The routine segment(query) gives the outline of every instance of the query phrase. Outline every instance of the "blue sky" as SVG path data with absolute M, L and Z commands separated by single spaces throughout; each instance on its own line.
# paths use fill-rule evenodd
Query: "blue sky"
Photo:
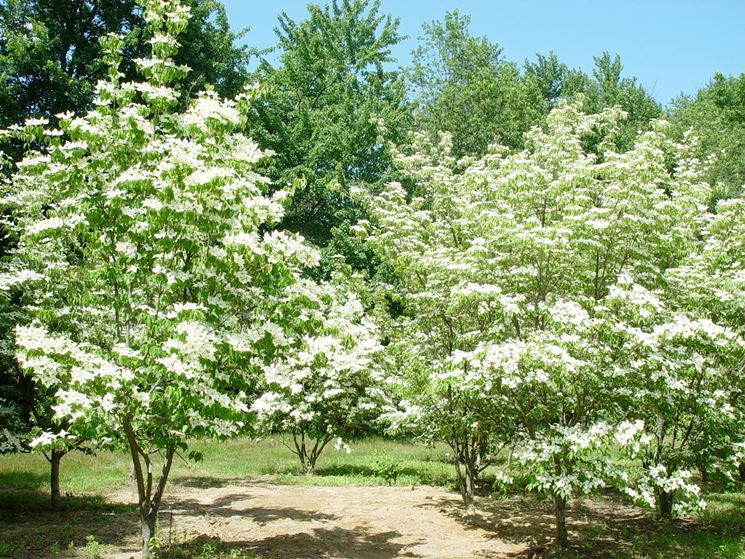
M 402 66 L 408 64 L 416 37 L 420 35 L 422 23 L 441 18 L 447 10 L 457 9 L 472 16 L 471 32 L 477 35 L 485 35 L 502 46 L 505 58 L 521 63 L 526 58 L 533 59 L 536 52 L 545 53 L 552 49 L 565 64 L 591 71 L 594 57 L 604 50 L 621 55 L 625 76 L 634 75 L 655 98 L 664 103 L 681 93 L 693 93 L 708 82 L 714 73 L 739 74 L 745 71 L 745 0 L 646 0 L 605 1 L 571 0 L 514 0 L 510 2 L 498 0 L 382 0 L 381 11 L 400 17 L 400 33 L 410 36 L 393 51 Z M 244 42 L 252 46 L 268 47 L 276 43 L 273 31 L 278 13 L 284 10 L 296 21 L 306 16 L 306 0 L 223 0 L 232 28 L 252 27 Z

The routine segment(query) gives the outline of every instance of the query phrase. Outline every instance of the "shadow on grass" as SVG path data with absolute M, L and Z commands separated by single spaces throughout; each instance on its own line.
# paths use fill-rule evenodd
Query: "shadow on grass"
M 376 469 L 370 466 L 354 464 L 333 464 L 335 465 L 318 466 L 314 471 L 312 475 L 323 477 L 358 477 L 374 479 L 379 479 L 384 482 L 383 478 L 379 474 Z M 410 466 L 405 466 L 400 468 L 398 475 L 399 478 L 407 478 L 414 479 L 420 484 L 439 486 L 451 486 L 454 482 L 445 476 L 432 473 Z
M 235 557 L 248 559 L 255 556 L 305 558 L 328 557 L 353 557 L 357 559 L 390 559 L 398 557 L 420 557 L 412 552 L 405 552 L 404 548 L 409 546 L 393 542 L 402 535 L 396 531 L 372 533 L 364 527 L 347 529 L 336 527 L 313 528 L 312 530 L 293 534 L 280 534 L 252 541 L 235 541 L 227 542 L 215 537 L 200 536 L 186 543 L 175 545 L 163 550 L 161 555 L 162 559 L 231 559 Z
M 99 543 L 120 546 L 125 545 L 140 529 L 135 504 L 108 503 L 101 496 L 81 495 L 63 495 L 57 511 L 50 511 L 48 492 L 36 490 L 0 490 L 0 542 L 9 556 L 15 559 L 36 559 L 53 556 L 61 550 L 84 546 L 88 538 L 92 537 Z
M 9 487 L 26 490 L 37 490 L 49 486 L 49 477 L 48 475 L 25 471 L 4 471 L 0 473 L 0 488 L 9 488 Z

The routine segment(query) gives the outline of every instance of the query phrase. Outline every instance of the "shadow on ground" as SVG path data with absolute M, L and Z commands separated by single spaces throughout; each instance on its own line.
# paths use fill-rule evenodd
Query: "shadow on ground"
M 21 559 L 40 559 L 57 556 L 63 551 L 84 546 L 89 537 L 104 545 L 125 546 L 140 530 L 135 504 L 108 503 L 101 496 L 79 495 L 63 495 L 57 511 L 50 511 L 48 492 L 35 490 L 0 490 L 0 547 L 3 551 L 0 555 Z
M 254 522 L 262 526 L 281 520 L 289 520 L 302 522 L 321 521 L 331 521 L 339 519 L 336 515 L 328 514 L 318 511 L 312 511 L 291 507 L 268 507 L 242 506 L 243 503 L 249 502 L 250 496 L 245 493 L 222 495 L 209 504 L 204 504 L 194 499 L 179 499 L 169 500 L 166 506 L 169 510 L 182 517 L 197 517 L 204 516 L 230 518 L 240 516 L 248 517 Z
M 175 545 L 164 551 L 164 558 L 169 559 L 176 559 L 200 556 L 207 550 L 211 557 L 231 557 L 230 553 L 234 552 L 240 556 L 257 557 L 264 559 L 282 558 L 305 559 L 316 559 L 320 557 L 352 557 L 356 559 L 391 559 L 399 557 L 421 557 L 411 552 L 402 552 L 405 546 L 391 541 L 402 536 L 399 532 L 372 533 L 363 527 L 348 529 L 337 527 L 315 528 L 307 532 L 267 537 L 251 541 L 233 541 L 227 542 L 215 537 L 199 536 L 185 543 Z
M 587 559 L 618 559 L 648 557 L 685 559 L 716 558 L 740 558 L 744 556 L 745 526 L 742 522 L 745 505 L 742 500 L 733 499 L 725 504 L 733 507 L 724 514 L 720 511 L 707 520 L 706 514 L 699 521 L 683 518 L 661 521 L 613 496 L 580 500 L 571 503 L 566 517 L 570 536 L 570 549 L 560 553 L 553 546 L 555 528 L 551 501 L 530 496 L 512 496 L 507 498 L 481 498 L 475 512 L 467 513 L 460 507 L 453 507 L 451 501 L 434 499 L 423 506 L 437 508 L 467 528 L 484 530 L 491 537 L 514 543 L 525 544 L 527 549 L 518 553 L 503 556 L 515 559 Z

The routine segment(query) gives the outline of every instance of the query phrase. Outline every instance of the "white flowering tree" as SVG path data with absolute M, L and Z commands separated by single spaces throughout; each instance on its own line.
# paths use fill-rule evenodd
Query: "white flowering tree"
M 661 123 L 638 139 L 635 148 L 623 154 L 613 152 L 613 139 L 623 115 L 615 109 L 591 116 L 583 115 L 577 105 L 562 104 L 549 115 L 545 128 L 534 128 L 528 135 L 524 152 L 506 156 L 499 148 L 477 161 L 464 161 L 462 170 L 447 156 L 447 150 L 429 147 L 399 158 L 399 166 L 407 170 L 415 185 L 411 194 L 395 182 L 370 201 L 374 221 L 356 227 L 397 271 L 408 315 L 400 322 L 400 341 L 408 348 L 404 364 L 405 375 L 427 388 L 414 403 L 431 413 L 456 408 L 451 394 L 468 393 L 461 406 L 481 410 L 479 417 L 491 414 L 497 440 L 516 442 L 515 463 L 531 488 L 550 495 L 554 499 L 557 544 L 567 546 L 566 505 L 573 496 L 594 491 L 609 484 L 629 487 L 636 482 L 609 460 L 611 450 L 623 446 L 641 450 L 644 423 L 624 412 L 636 396 L 627 386 L 635 372 L 625 345 L 636 340 L 634 326 L 612 300 L 619 290 L 654 291 L 664 287 L 666 270 L 680 264 L 695 248 L 697 225 L 710 189 L 699 180 L 685 149 L 666 140 Z M 475 437 L 484 424 L 474 416 L 469 435 Z M 583 148 L 588 137 L 594 138 L 596 155 Z
M 29 318 L 23 307 L 29 302 L 24 297 L 23 283 L 28 279 L 39 278 L 32 270 L 26 270 L 19 273 L 0 272 L 0 314 L 2 326 L 0 330 L 0 452 L 37 452 L 43 455 L 50 466 L 49 484 L 51 509 L 55 511 L 61 499 L 60 476 L 61 461 L 67 453 L 73 450 L 89 451 L 84 439 L 74 436 L 66 430 L 67 424 L 66 419 L 55 416 L 54 410 L 56 387 L 43 385 L 24 373 L 16 358 L 15 329 L 19 324 L 28 324 Z M 37 140 L 36 130 L 39 121 L 29 120 L 26 127 L 15 129 L 14 134 L 27 142 Z M 13 239 L 14 231 L 8 231 L 8 238 Z M 2 180 L 3 186 L 7 187 L 7 180 Z
M 380 414 L 386 402 L 382 369 L 378 361 L 381 350 L 377 327 L 365 313 L 360 299 L 348 283 L 333 282 L 317 284 L 309 280 L 299 281 L 289 289 L 280 303 L 286 319 L 293 324 L 283 341 L 286 352 L 267 367 L 263 393 L 251 406 L 257 415 L 258 425 L 263 432 L 289 434 L 292 443 L 288 447 L 298 458 L 304 475 L 312 472 L 320 455 L 330 442 L 335 440 L 337 446 L 346 445 L 345 441 L 363 432 Z
M 745 346 L 741 337 L 730 328 L 714 323 L 709 317 L 705 307 L 684 305 L 692 278 L 684 268 L 670 269 L 666 275 L 667 285 L 655 294 L 623 277 L 608 297 L 609 304 L 625 318 L 628 337 L 623 348 L 629 359 L 626 365 L 624 390 L 628 397 L 627 417 L 640 427 L 632 455 L 642 466 L 641 473 L 623 490 L 636 501 L 652 508 L 662 517 L 685 513 L 704 505 L 693 470 L 726 469 L 742 439 L 741 414 L 733 404 L 733 398 L 743 390 L 743 381 L 737 365 L 742 362 Z
M 110 80 L 98 84 L 94 110 L 82 116 L 60 115 L 60 129 L 48 128 L 44 122 L 31 122 L 18 133 L 34 136 L 36 148 L 28 152 L 11 181 L 4 201 L 14 208 L 12 226 L 19 231 L 19 244 L 7 274 L 23 283 L 30 323 L 17 328 L 18 361 L 38 383 L 55 389 L 55 416 L 66 419 L 69 431 L 99 447 L 128 447 L 136 479 L 144 556 L 149 556 L 149 541 L 154 535 L 158 510 L 176 452 L 188 452 L 187 440 L 206 436 L 227 437 L 239 432 L 248 416 L 245 391 L 253 387 L 266 362 L 280 351 L 262 305 L 295 281 L 299 268 L 317 263 L 318 255 L 297 236 L 269 230 L 282 217 L 284 191 L 265 197 L 266 180 L 252 170 L 262 154 L 251 140 L 234 130 L 242 127 L 249 96 L 223 102 L 207 90 L 182 114 L 174 112 L 180 94 L 169 86 L 188 69 L 174 65 L 171 57 L 178 48 L 176 37 L 188 22 L 189 10 L 176 0 L 142 0 L 142 5 L 151 36 L 152 57 L 137 62 L 147 81 L 124 83 L 117 68 L 122 41 L 113 35 L 106 38 Z
M 745 328 L 742 318 L 745 312 L 745 277 L 742 264 L 745 257 L 745 202 L 740 198 L 720 201 L 702 228 L 703 248 L 679 268 L 670 272 L 670 285 L 677 305 L 675 310 L 683 317 L 668 328 L 669 337 L 675 339 L 676 345 L 687 344 L 684 350 L 691 359 L 690 364 L 696 388 L 701 384 L 713 383 L 717 388 L 705 398 L 713 398 L 719 403 L 713 407 L 721 413 L 713 415 L 698 413 L 688 438 L 693 444 L 690 452 L 695 454 L 697 467 L 704 472 L 709 468 L 727 471 L 727 462 L 740 461 L 740 475 L 743 476 L 745 408 L 742 396 L 745 391 L 742 374 L 745 366 L 742 345 Z M 698 424 L 703 417 L 718 423 L 719 427 L 699 432 Z M 697 405 L 700 399 L 694 392 L 693 399 Z M 686 409 L 678 404 L 677 409 Z

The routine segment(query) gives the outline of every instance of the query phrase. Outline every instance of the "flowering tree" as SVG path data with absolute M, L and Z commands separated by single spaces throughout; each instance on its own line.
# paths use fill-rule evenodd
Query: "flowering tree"
M 311 473 L 321 452 L 334 438 L 340 446 L 350 437 L 363 431 L 370 421 L 376 419 L 385 403 L 382 370 L 375 361 L 381 349 L 374 323 L 366 316 L 361 301 L 346 285 L 319 284 L 306 280 L 297 283 L 289 290 L 282 304 L 294 329 L 284 341 L 287 350 L 281 359 L 276 359 L 266 371 L 266 387 L 263 394 L 252 404 L 260 426 L 267 433 L 277 432 L 290 433 L 292 440 L 291 450 L 299 458 L 303 474 Z
M 721 468 L 733 457 L 736 446 L 742 439 L 741 416 L 732 404 L 733 396 L 742 392 L 742 379 L 736 368 L 743 356 L 743 340 L 736 332 L 709 319 L 703 307 L 686 307 L 680 303 L 687 297 L 683 290 L 690 280 L 681 278 L 681 268 L 668 270 L 666 287 L 655 294 L 623 277 L 607 300 L 625 318 L 630 336 L 623 347 L 629 358 L 626 368 L 624 391 L 630 396 L 627 417 L 640 427 L 631 455 L 642 463 L 641 474 L 624 491 L 636 501 L 654 508 L 660 516 L 666 517 L 704 506 L 699 487 L 693 479 L 693 468 L 706 472 L 711 467 Z
M 415 182 L 413 196 L 395 182 L 370 202 L 375 221 L 357 227 L 397 271 L 408 313 L 400 323 L 400 338 L 407 347 L 405 374 L 428 387 L 415 403 L 426 411 L 455 409 L 451 394 L 465 392 L 468 409 L 480 408 L 482 415 L 492 414 L 497 439 L 517 441 L 516 462 L 531 488 L 549 494 L 554 499 L 557 544 L 567 546 L 565 507 L 572 496 L 593 491 L 610 483 L 627 487 L 635 482 L 609 460 L 610 450 L 622 444 L 634 451 L 641 446 L 644 423 L 623 412 L 636 395 L 626 386 L 635 368 L 624 346 L 635 339 L 634 325 L 613 301 L 619 292 L 652 292 L 663 287 L 667 270 L 679 264 L 694 250 L 697 228 L 710 189 L 698 180 L 695 164 L 687 159 L 687 151 L 666 139 L 661 124 L 638 138 L 635 147 L 622 155 L 612 149 L 623 115 L 616 109 L 588 117 L 575 105 L 562 104 L 549 115 L 545 128 L 534 128 L 526 137 L 526 151 L 507 156 L 498 147 L 478 161 L 463 161 L 463 168 L 447 157 L 447 149 L 428 146 L 398 160 Z M 473 417 L 469 436 L 475 437 L 483 424 Z M 594 154 L 583 147 L 592 143 Z
M 745 256 L 745 205 L 743 197 L 720 201 L 714 214 L 710 215 L 702 227 L 702 248 L 683 265 L 670 273 L 671 292 L 675 295 L 675 311 L 679 313 L 678 328 L 669 328 L 670 336 L 680 345 L 685 343 L 694 382 L 690 385 L 696 388 L 711 383 L 713 387 L 710 393 L 692 394 L 692 403 L 699 407 L 702 398 L 712 398 L 718 403 L 712 408 L 719 412 L 713 415 L 698 412 L 693 416 L 697 419 L 685 432 L 691 431 L 686 440 L 692 443 L 690 453 L 695 454 L 696 466 L 705 472 L 707 468 L 722 469 L 728 474 L 727 464 L 733 458 L 740 461 L 739 468 L 741 477 L 745 468 L 743 464 L 743 395 L 745 391 L 742 372 L 745 365 L 742 343 L 744 332 L 742 318 L 745 308 L 745 283 L 741 265 Z M 710 429 L 700 432 L 699 423 L 705 419 L 715 422 Z M 678 404 L 678 410 L 687 408 Z
M 168 85 L 188 70 L 173 63 L 177 34 L 185 27 L 190 12 L 176 0 L 143 0 L 144 16 L 151 29 L 152 57 L 137 61 L 147 82 L 122 83 L 117 67 L 122 40 L 110 35 L 106 41 L 110 80 L 98 84 L 95 109 L 81 117 L 59 114 L 61 130 L 46 128 L 44 122 L 29 122 L 18 133 L 35 136 L 37 146 L 19 164 L 4 200 L 15 208 L 13 225 L 21 235 L 8 274 L 24 284 L 31 322 L 17 328 L 18 361 L 38 383 L 55 389 L 55 414 L 69 423 L 69 430 L 101 447 L 125 446 L 131 454 L 138 492 L 144 556 L 148 556 L 160 504 L 175 453 L 186 451 L 189 437 L 230 436 L 241 430 L 247 416 L 245 389 L 255 386 L 255 376 L 282 345 L 273 338 L 272 321 L 265 316 L 263 304 L 296 280 L 298 268 L 317 263 L 318 255 L 297 237 L 268 229 L 281 218 L 286 191 L 264 196 L 266 181 L 251 169 L 263 154 L 251 140 L 233 131 L 243 126 L 249 95 L 225 102 L 207 90 L 181 115 L 173 112 L 180 95 Z M 153 468 L 158 459 L 163 464 L 159 477 Z

